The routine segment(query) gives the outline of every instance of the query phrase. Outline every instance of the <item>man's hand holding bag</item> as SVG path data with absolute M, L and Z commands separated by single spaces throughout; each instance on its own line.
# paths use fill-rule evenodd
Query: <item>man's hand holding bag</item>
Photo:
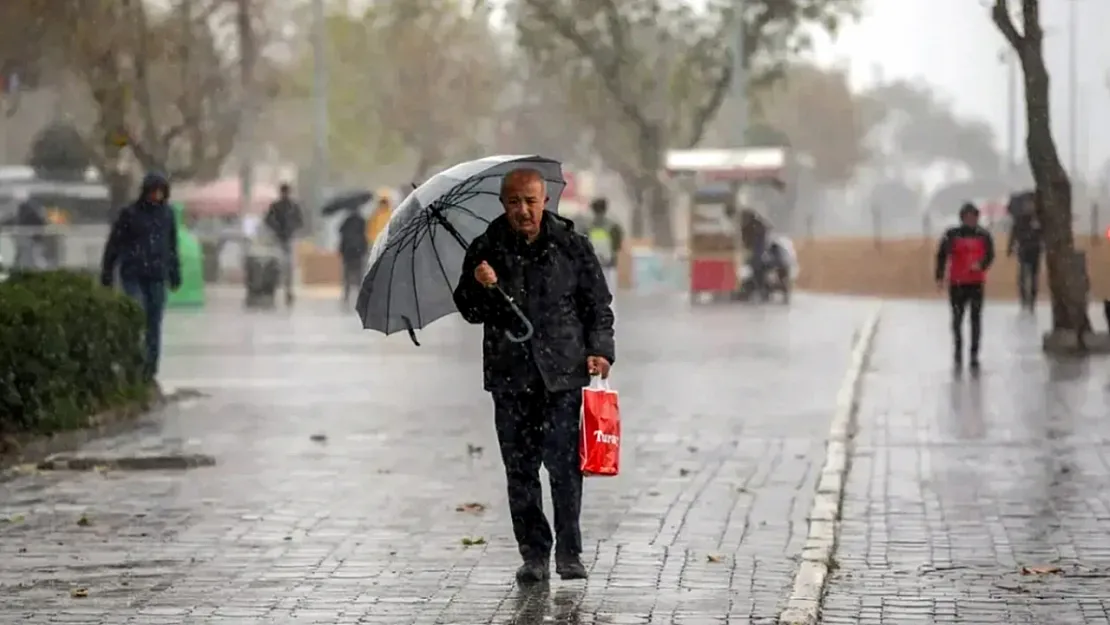
M 620 444 L 621 431 L 618 392 L 611 389 L 607 380 L 599 376 L 592 378 L 590 386 L 583 389 L 580 455 L 580 469 L 585 476 L 616 476 L 619 472 Z

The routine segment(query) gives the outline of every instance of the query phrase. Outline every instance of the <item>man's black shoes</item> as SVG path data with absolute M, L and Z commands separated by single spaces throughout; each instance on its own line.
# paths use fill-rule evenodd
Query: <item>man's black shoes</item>
M 518 569 L 516 573 L 516 579 L 518 583 L 525 584 L 532 584 L 542 582 L 550 578 L 549 563 L 547 560 L 536 560 L 526 560 Z
M 579 556 L 575 555 L 556 556 L 556 572 L 562 580 L 574 580 L 585 579 L 588 577 L 588 573 Z

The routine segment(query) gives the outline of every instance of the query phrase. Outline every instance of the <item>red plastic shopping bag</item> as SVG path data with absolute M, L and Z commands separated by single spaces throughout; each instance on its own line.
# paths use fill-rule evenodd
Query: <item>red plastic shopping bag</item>
M 610 388 L 608 382 L 595 377 L 590 386 L 583 389 L 580 455 L 580 468 L 585 476 L 616 476 L 619 470 L 621 426 L 618 393 Z

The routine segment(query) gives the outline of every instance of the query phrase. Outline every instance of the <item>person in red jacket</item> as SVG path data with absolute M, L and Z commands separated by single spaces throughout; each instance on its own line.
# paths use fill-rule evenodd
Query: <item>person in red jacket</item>
M 970 307 L 970 367 L 973 372 L 980 370 L 979 355 L 985 282 L 987 272 L 995 257 L 992 235 L 979 225 L 979 210 L 972 204 L 966 202 L 959 211 L 960 225 L 946 231 L 938 246 L 936 257 L 935 278 L 939 289 L 943 289 L 946 273 L 952 317 L 952 328 L 955 352 L 954 361 L 957 368 L 963 366 L 963 344 L 962 327 L 965 314 Z

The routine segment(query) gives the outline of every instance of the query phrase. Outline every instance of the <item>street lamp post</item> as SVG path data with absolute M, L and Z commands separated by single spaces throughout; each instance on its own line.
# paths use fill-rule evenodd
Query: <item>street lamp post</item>
M 324 188 L 328 180 L 328 140 L 329 128 L 327 88 L 328 90 L 327 33 L 325 6 L 324 0 L 313 0 L 312 6 L 313 12 L 313 59 L 314 69 L 312 94 L 313 112 L 313 128 L 314 144 L 310 201 L 314 210 L 323 202 Z
M 1068 32 L 1069 52 L 1068 82 L 1069 116 L 1069 150 L 1071 165 L 1071 174 L 1073 181 L 1080 175 L 1078 127 L 1079 114 L 1078 109 L 1078 49 L 1077 42 L 1078 20 L 1078 0 L 1069 0 Z
M 733 71 L 731 83 L 731 94 L 736 110 L 735 117 L 729 127 L 732 147 L 745 147 L 749 113 L 749 108 L 747 84 L 748 77 L 746 64 L 744 56 L 746 45 L 746 38 L 744 12 L 745 0 L 735 0 L 734 11 L 735 32 L 731 44 L 731 53 L 733 65 Z
M 1005 175 L 1012 175 L 1016 169 L 1018 160 L 1017 133 L 1017 109 L 1019 70 L 1016 53 L 1012 49 L 1004 48 L 999 55 L 999 61 L 1007 65 L 1007 129 L 1006 140 L 1007 160 L 1004 170 Z

